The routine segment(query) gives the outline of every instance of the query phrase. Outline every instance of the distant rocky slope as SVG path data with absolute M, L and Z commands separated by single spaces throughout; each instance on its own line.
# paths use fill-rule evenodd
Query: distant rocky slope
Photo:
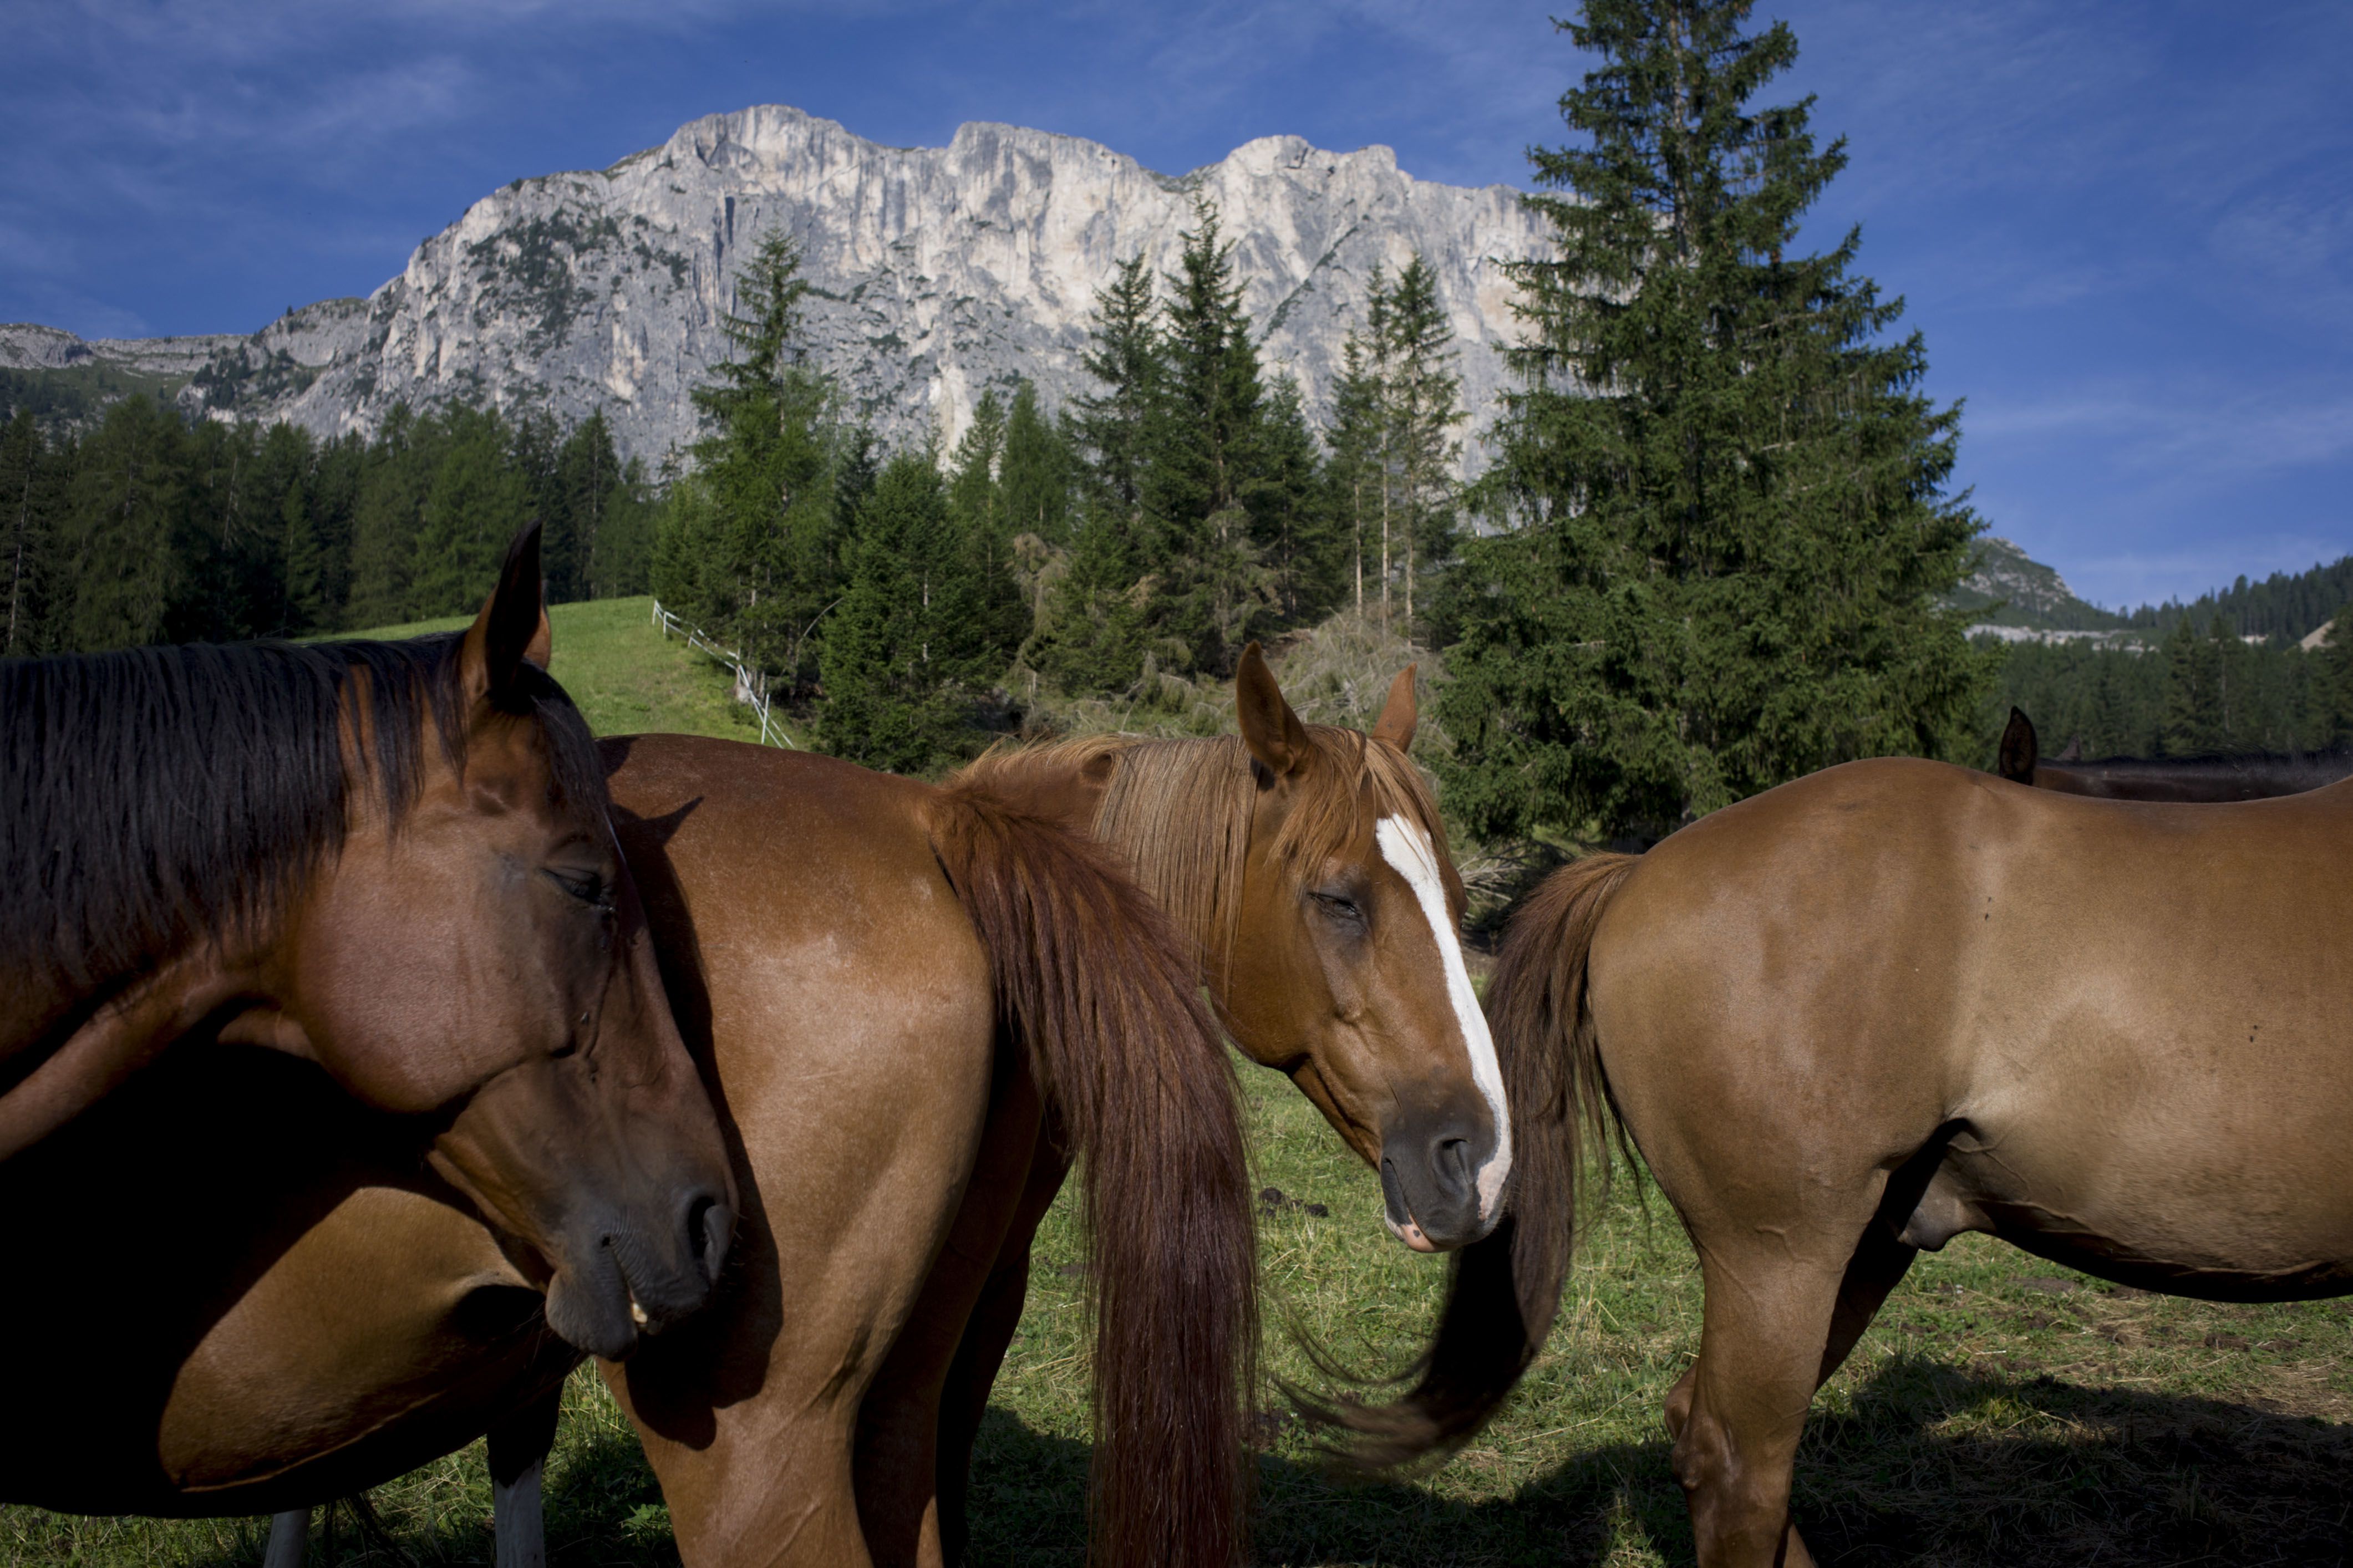
M 2054 568 L 2032 560 L 2010 540 L 1989 534 L 1978 540 L 1970 574 L 1947 597 L 1947 603 L 1963 610 L 1981 612 L 1974 630 L 1999 636 L 2009 641 L 2084 637 L 2100 641 L 2112 640 L 2127 625 L 2124 617 L 2085 602 L 2073 593 Z
M 1327 409 L 1345 331 L 1361 322 L 1365 284 L 1377 265 L 1395 270 L 1418 250 L 1433 268 L 1458 340 L 1472 432 L 1486 426 L 1504 373 L 1496 345 L 1514 335 L 1513 289 L 1498 260 L 1540 254 L 1545 233 L 1506 186 L 1468 189 L 1411 179 L 1383 146 L 1332 154 L 1290 136 L 1252 141 L 1219 163 L 1169 178 L 1094 142 L 1001 125 L 965 124 L 944 149 L 886 148 L 791 108 L 764 107 L 704 118 L 607 170 L 520 180 L 480 200 L 366 300 L 325 300 L 291 312 L 251 335 L 96 342 L 40 327 L 0 327 L 0 369 L 104 366 L 185 379 L 178 395 L 212 414 L 293 420 L 322 433 L 373 429 L 394 405 L 469 400 L 576 419 L 603 407 L 625 452 L 656 460 L 695 435 L 690 391 L 727 351 L 720 320 L 733 309 L 733 275 L 771 225 L 798 240 L 815 291 L 807 313 L 808 341 L 851 402 L 892 442 L 959 432 L 983 389 L 1030 378 L 1052 405 L 1084 389 L 1079 361 L 1093 296 L 1117 261 L 1142 252 L 1159 271 L 1173 268 L 1198 193 L 1219 206 L 1269 365 L 1297 375 L 1313 411 Z

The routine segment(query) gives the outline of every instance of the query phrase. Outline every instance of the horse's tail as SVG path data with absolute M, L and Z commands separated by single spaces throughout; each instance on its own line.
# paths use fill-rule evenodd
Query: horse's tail
M 1611 1132 L 1622 1145 L 1626 1137 L 1609 1097 L 1586 994 L 1587 964 L 1593 936 L 1609 904 L 1641 860 L 1632 855 L 1595 853 L 1550 876 L 1513 917 L 1484 1001 L 1502 1061 L 1514 1125 L 1514 1165 L 1506 1215 L 1491 1235 L 1457 1254 L 1439 1325 L 1414 1386 L 1398 1400 L 1381 1405 L 1343 1405 L 1316 1412 L 1343 1458 L 1366 1469 L 1388 1468 L 1458 1449 L 1494 1415 L 1543 1345 L 1553 1322 L 1571 1258 L 1580 1165 L 1589 1148 L 1606 1186 Z
M 1202 1003 L 1191 963 L 1161 913 L 1098 847 L 1012 805 L 979 783 L 949 784 L 933 815 L 934 848 L 988 952 L 1003 1024 L 1026 1048 L 1030 1069 L 1082 1168 L 1095 1307 L 1090 1561 L 1098 1564 L 1171 1563 L 1229 1568 L 1245 1556 L 1248 1488 L 1254 1476 L 1243 1424 L 1245 1389 L 1256 1386 L 1255 1233 L 1233 1068 Z

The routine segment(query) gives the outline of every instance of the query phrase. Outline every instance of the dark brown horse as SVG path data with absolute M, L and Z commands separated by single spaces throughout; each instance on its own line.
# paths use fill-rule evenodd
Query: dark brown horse
M 2110 799 L 2209 803 L 2259 799 L 2306 792 L 2353 775 L 2353 751 L 2300 753 L 2259 752 L 2158 759 L 2115 757 L 2085 761 L 2075 756 L 2080 742 L 2073 742 L 2058 759 L 2042 761 L 2034 725 L 2021 710 L 2014 707 L 2000 742 L 1996 771 L 2004 778 L 2034 787 Z
M 956 1303 L 978 1293 L 1041 1116 L 1050 1116 L 1086 1174 L 1096 1319 L 1095 1548 L 1103 1561 L 1229 1564 L 1241 1552 L 1246 1463 L 1240 1405 L 1254 1337 L 1252 1224 L 1231 1069 L 1166 924 L 1099 851 L 977 785 L 941 790 L 824 759 L 712 741 L 655 736 L 606 745 L 622 843 L 643 892 L 679 1016 L 719 1100 L 744 1208 L 727 1285 L 712 1309 L 607 1372 L 640 1426 L 689 1562 L 905 1560 L 937 1521 L 899 1514 L 900 1464 L 932 1435 L 908 1424 L 955 1348 Z M 14 1499 L 95 1511 L 248 1512 L 311 1502 L 381 1480 L 493 1426 L 494 1468 L 545 1441 L 549 1394 L 576 1357 L 535 1330 L 530 1280 L 448 1192 L 333 1121 L 289 1152 L 306 1184 L 300 1202 L 258 1205 L 238 1188 L 238 1162 L 202 1174 L 166 1216 L 129 1213 L 120 1257 L 158 1245 L 211 1284 L 203 1300 L 142 1301 L 140 1353 L 55 1298 L 0 1304 L 0 1322 L 45 1344 L 45 1363 L 74 1369 L 29 1391 L 0 1446 L 0 1483 Z M 131 1089 L 105 1147 L 61 1145 L 44 1180 L 105 1180 L 104 1155 L 170 1117 Z M 253 1061 L 242 1088 L 268 1124 L 308 1109 Z M 69 1234 L 19 1226 L 0 1240 L 23 1259 L 73 1256 Z M 37 1432 L 32 1411 L 61 1415 L 106 1444 L 96 1459 Z
M 167 1050 L 251 1044 L 313 1062 L 356 1103 L 401 1118 L 439 1180 L 520 1244 L 520 1265 L 545 1288 L 548 1322 L 575 1344 L 609 1355 L 703 1304 L 727 1243 L 734 1203 L 715 1121 L 667 1010 L 638 909 L 605 815 L 604 784 L 584 724 L 538 662 L 546 658 L 535 527 L 510 549 L 498 587 L 467 633 L 408 642 L 175 647 L 0 663 L 0 1157 L 22 1158 Z M 74 1204 L 69 1187 L 27 1201 Z
M 1594 855 L 1548 879 L 1514 920 L 1488 999 L 1519 1116 L 1519 1171 L 1507 1226 L 1463 1256 L 1429 1374 L 1404 1402 L 1340 1414 L 1371 1458 L 1394 1461 L 1460 1443 L 1495 1408 L 1551 1323 L 1567 1265 L 1580 1153 L 1605 1149 L 1614 1118 L 1691 1233 L 1706 1286 L 1703 1348 L 1665 1410 L 1704 1565 L 1810 1563 L 1788 1511 L 1791 1464 L 1810 1395 L 1841 1363 L 1915 1256 L 1968 1230 L 1989 1231 L 2043 1257 L 2139 1288 L 2221 1300 L 2291 1300 L 2353 1290 L 2353 1079 L 2344 1071 L 2346 1019 L 2353 1016 L 2352 784 L 2242 805 L 2188 805 L 2082 800 L 1932 763 L 1890 759 L 1836 767 L 1714 814 L 1640 857 Z

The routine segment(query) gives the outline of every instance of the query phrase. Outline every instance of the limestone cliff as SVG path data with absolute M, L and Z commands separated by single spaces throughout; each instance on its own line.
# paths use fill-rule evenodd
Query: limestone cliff
M 0 328 L 0 365 L 69 365 L 79 356 L 190 376 L 181 396 L 213 414 L 294 420 L 322 433 L 372 429 L 396 401 L 475 400 L 575 419 L 602 406 L 625 452 L 655 461 L 695 435 L 690 391 L 727 348 L 719 322 L 733 307 L 733 275 L 772 225 L 798 240 L 815 292 L 807 315 L 808 341 L 851 405 L 893 443 L 961 431 L 983 389 L 1030 378 L 1054 406 L 1085 387 L 1079 362 L 1093 296 L 1117 261 L 1142 252 L 1160 272 L 1174 267 L 1197 192 L 1220 209 L 1268 366 L 1297 376 L 1314 414 L 1326 412 L 1345 331 L 1361 322 L 1365 284 L 1377 265 L 1395 270 L 1418 250 L 1434 269 L 1459 342 L 1471 433 L 1485 428 L 1504 374 L 1496 345 L 1514 335 L 1513 288 L 1498 261 L 1540 253 L 1544 232 L 1508 188 L 1467 189 L 1411 179 L 1381 146 L 1333 154 L 1290 137 L 1250 142 L 1220 163 L 1173 179 L 1093 142 L 1002 125 L 966 124 L 944 149 L 886 148 L 791 108 L 764 107 L 704 118 L 607 170 L 521 180 L 480 200 L 368 299 L 323 301 L 292 312 L 250 336 L 83 342 L 47 328 Z

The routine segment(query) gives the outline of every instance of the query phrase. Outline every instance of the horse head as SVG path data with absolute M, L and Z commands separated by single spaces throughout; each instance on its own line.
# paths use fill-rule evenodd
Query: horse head
M 1417 724 L 1413 668 L 1398 675 L 1372 734 L 1302 724 L 1253 643 L 1241 658 L 1236 679 L 1238 720 L 1255 784 L 1240 899 L 1216 993 L 1227 1028 L 1251 1058 L 1287 1073 L 1345 1142 L 1381 1174 L 1388 1226 L 1416 1251 L 1451 1250 L 1485 1236 L 1498 1219 L 1511 1163 L 1511 1131 L 1497 1057 L 1468 974 L 1458 932 L 1463 897 L 1434 805 L 1406 755 Z
M 341 851 L 324 861 L 282 921 L 272 994 L 235 1019 L 222 1033 L 308 1056 L 365 1104 L 428 1120 L 431 1165 L 501 1234 L 519 1266 L 545 1289 L 548 1324 L 572 1343 L 609 1359 L 705 1302 L 731 1238 L 737 1201 L 715 1114 L 669 1010 L 640 906 L 608 821 L 605 782 L 585 722 L 544 669 L 549 647 L 534 527 L 511 547 L 498 585 L 449 657 L 431 711 L 412 716 L 441 742 L 421 736 L 404 801 L 366 758 L 388 740 L 380 728 L 410 721 L 385 689 L 356 679 L 345 691 L 347 771 L 379 786 L 352 791 Z

